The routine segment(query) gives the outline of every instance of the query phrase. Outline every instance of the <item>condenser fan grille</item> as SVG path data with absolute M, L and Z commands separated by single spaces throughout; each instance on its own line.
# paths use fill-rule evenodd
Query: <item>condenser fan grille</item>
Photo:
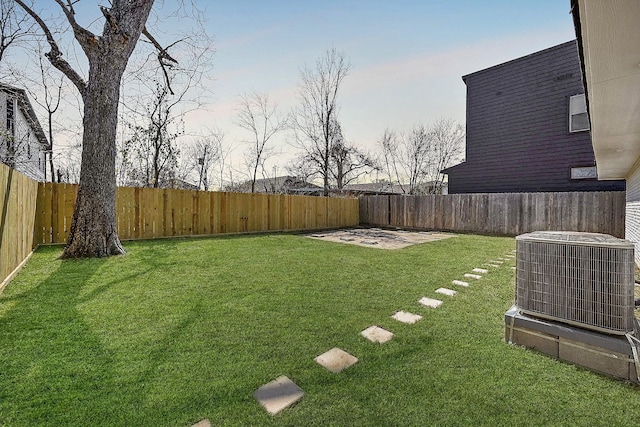
M 633 247 L 629 242 L 600 234 L 582 233 L 540 232 L 517 236 L 517 249 L 516 304 L 523 312 L 596 330 L 617 334 L 623 334 L 633 329 L 634 294 L 634 262 Z

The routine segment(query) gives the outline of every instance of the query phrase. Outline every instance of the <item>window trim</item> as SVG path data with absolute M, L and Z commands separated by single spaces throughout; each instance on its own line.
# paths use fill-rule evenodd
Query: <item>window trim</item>
M 568 107 L 569 115 L 569 133 L 576 133 L 588 131 L 590 130 L 590 123 L 587 110 L 585 94 L 577 94 L 569 97 L 569 103 Z M 586 114 L 587 120 L 587 126 L 583 128 L 573 129 L 573 117 L 581 114 Z

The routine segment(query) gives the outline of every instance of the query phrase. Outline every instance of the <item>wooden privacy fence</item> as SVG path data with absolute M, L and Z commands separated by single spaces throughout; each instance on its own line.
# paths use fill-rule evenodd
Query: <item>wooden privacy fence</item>
M 472 232 L 502 235 L 516 235 L 537 230 L 564 230 L 602 233 L 624 238 L 625 228 L 625 192 L 558 192 L 554 193 L 508 193 L 408 196 L 364 196 L 360 198 L 360 223 L 370 225 Z
M 204 235 L 232 233 L 316 229 L 342 227 L 359 225 L 358 200 L 354 198 L 332 198 L 270 194 L 253 194 L 164 189 L 118 187 L 116 195 L 117 231 L 120 239 L 150 239 L 163 237 Z M 34 244 L 65 243 L 69 233 L 78 185 L 66 184 L 39 183 L 38 188 Z
M 3 164 L 0 164 L 0 291 L 4 281 L 28 256 L 32 251 L 33 233 L 38 183 Z

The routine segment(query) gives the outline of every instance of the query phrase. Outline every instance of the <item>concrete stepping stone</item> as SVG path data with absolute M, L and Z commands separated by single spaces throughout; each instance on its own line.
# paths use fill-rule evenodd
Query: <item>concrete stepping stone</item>
M 209 420 L 208 419 L 204 419 L 191 426 L 193 427 L 211 427 L 211 424 Z
M 358 362 L 358 359 L 350 354 L 338 348 L 334 348 L 316 357 L 314 360 L 319 364 L 328 370 L 334 373 L 338 373 Z
M 505 262 L 501 260 L 488 260 L 489 263 L 496 264 L 502 264 Z
M 264 385 L 254 392 L 254 396 L 270 415 L 275 415 L 299 401 L 303 397 L 304 393 L 295 383 L 285 376 L 281 376 L 276 379 Z
M 487 274 L 489 272 L 488 270 L 480 268 L 475 268 L 472 270 L 474 273 Z
M 514 266 L 511 267 L 512 270 L 516 270 L 516 267 Z
M 458 286 L 467 287 L 469 286 L 469 283 L 467 282 L 462 281 L 458 280 L 453 280 L 452 283 L 453 284 Z
M 426 297 L 423 297 L 418 301 L 421 305 L 432 308 L 437 308 L 443 304 L 443 301 Z
M 489 266 L 487 267 L 497 268 L 501 267 L 501 266 L 497 264 L 486 263 L 483 265 Z
M 417 322 L 422 319 L 421 315 L 414 314 L 407 312 L 401 311 L 399 311 L 392 315 L 392 317 L 396 320 L 402 322 L 402 323 L 413 324 Z
M 366 338 L 373 342 L 382 344 L 387 342 L 391 340 L 395 334 L 382 328 L 374 325 L 362 331 L 361 335 Z
M 470 273 L 466 273 L 465 275 L 464 273 L 464 277 L 468 278 L 472 278 L 477 280 L 482 278 L 482 276 L 480 275 Z
M 439 288 L 434 292 L 449 296 L 455 296 L 457 293 L 457 291 L 446 288 Z

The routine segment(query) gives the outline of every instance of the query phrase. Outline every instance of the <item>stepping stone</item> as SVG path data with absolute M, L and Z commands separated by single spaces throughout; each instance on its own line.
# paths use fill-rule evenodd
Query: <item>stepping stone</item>
M 512 270 L 516 270 L 516 267 L 514 266 L 511 267 Z
M 337 373 L 355 364 L 358 360 L 357 358 L 346 352 L 338 348 L 334 348 L 318 356 L 313 360 L 333 373 Z
M 495 268 L 499 268 L 500 266 L 500 265 L 488 263 L 484 264 L 484 265 Z
M 285 376 L 281 376 L 276 379 L 264 385 L 254 392 L 254 396 L 270 415 L 274 415 L 291 406 L 302 398 L 304 393 L 295 383 Z
M 452 284 L 464 287 L 468 287 L 469 285 L 469 283 L 462 281 L 458 280 L 454 280 L 453 279 Z
M 480 268 L 474 268 L 472 271 L 475 273 L 479 273 L 484 274 L 488 273 L 488 270 Z
M 392 315 L 392 318 L 401 322 L 409 324 L 413 324 L 422 319 L 421 315 L 414 314 L 407 312 L 401 311 L 399 311 Z
M 423 297 L 418 301 L 421 305 L 432 308 L 438 308 L 441 304 L 442 306 L 443 301 L 426 297 Z
M 457 293 L 457 291 L 445 288 L 439 288 L 434 292 L 450 296 L 455 296 Z
M 475 274 L 468 273 L 463 275 L 465 276 L 463 277 L 477 279 L 481 279 L 482 277 L 482 276 Z
M 192 425 L 192 427 L 211 427 L 211 424 L 209 420 L 207 419 L 203 419 L 197 423 Z
M 488 260 L 489 263 L 496 264 L 503 264 L 504 261 L 500 260 Z
M 363 331 L 362 330 L 361 335 L 366 338 L 373 342 L 378 343 L 383 343 L 387 342 L 392 339 L 394 335 L 393 333 L 382 328 L 377 326 L 371 326 Z

